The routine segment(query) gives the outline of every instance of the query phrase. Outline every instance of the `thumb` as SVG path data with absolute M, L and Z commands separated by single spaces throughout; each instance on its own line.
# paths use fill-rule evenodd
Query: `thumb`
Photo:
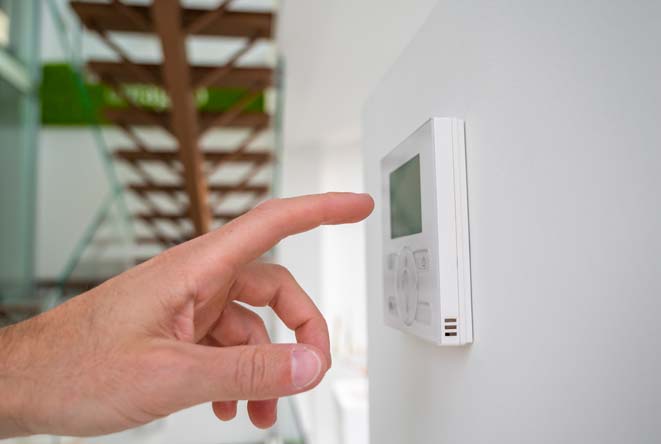
M 315 347 L 302 344 L 264 344 L 220 348 L 197 346 L 197 366 L 200 373 L 196 383 L 192 381 L 192 385 L 199 385 L 199 402 L 234 400 L 259 400 L 272 399 L 302 392 L 311 389 L 319 383 L 328 369 L 323 353 Z

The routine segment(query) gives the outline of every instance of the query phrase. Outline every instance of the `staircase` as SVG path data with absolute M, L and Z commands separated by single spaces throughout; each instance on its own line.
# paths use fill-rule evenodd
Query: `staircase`
M 241 215 L 271 194 L 271 170 L 275 158 L 272 147 L 255 146 L 271 129 L 271 117 L 264 104 L 266 91 L 273 86 L 274 69 L 270 66 L 244 66 L 241 59 L 258 43 L 272 40 L 275 13 L 234 10 L 231 1 L 224 1 L 212 9 L 184 8 L 175 0 L 158 0 L 149 5 L 131 5 L 116 0 L 109 2 L 73 1 L 69 4 L 88 33 L 94 33 L 114 54 L 117 60 L 88 60 L 86 70 L 107 86 L 122 100 L 123 106 L 103 109 L 103 118 L 123 134 L 130 145 L 111 147 L 113 159 L 131 172 L 122 179 L 135 229 L 135 244 L 154 246 L 156 252 L 205 233 Z M 192 65 L 187 54 L 187 40 L 201 37 L 219 42 L 242 42 L 237 50 L 218 65 Z M 152 36 L 160 41 L 163 60 L 159 63 L 140 61 L 118 43 L 120 35 Z M 163 109 L 147 106 L 129 92 L 137 85 L 150 86 L 166 94 L 167 106 Z M 140 134 L 146 128 L 155 128 L 167 134 L 174 143 L 167 146 L 158 144 Z M 198 97 L 212 95 L 232 98 L 220 107 L 209 109 L 199 105 Z M 203 140 L 227 141 L 222 136 L 223 130 L 242 135 L 233 145 L 223 144 L 208 146 Z M 148 256 L 136 258 L 136 262 L 147 260 Z

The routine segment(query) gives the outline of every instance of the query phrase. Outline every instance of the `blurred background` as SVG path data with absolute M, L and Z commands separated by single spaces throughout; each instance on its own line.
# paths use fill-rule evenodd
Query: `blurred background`
M 173 2 L 125 1 L 0 0 L 0 326 L 32 317 L 183 241 L 222 225 L 267 198 L 335 190 L 363 191 L 361 108 L 370 90 L 409 41 L 436 1 L 429 0 L 406 2 L 367 0 L 348 2 L 312 0 L 206 0 Z M 367 361 L 364 226 L 327 227 L 285 241 L 267 258 L 287 266 L 322 309 L 331 329 L 334 367 L 317 391 L 280 401 L 279 422 L 272 430 L 256 431 L 242 411 L 233 423 L 219 423 L 208 405 L 190 409 L 134 431 L 98 438 L 36 437 L 3 442 L 32 443 L 368 443 Z M 292 341 L 293 337 L 268 312 L 262 312 L 276 341 Z

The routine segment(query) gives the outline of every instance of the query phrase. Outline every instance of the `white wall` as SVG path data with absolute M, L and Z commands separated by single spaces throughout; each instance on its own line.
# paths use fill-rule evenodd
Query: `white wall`
M 336 408 L 332 393 L 334 383 L 339 379 L 364 375 L 366 362 L 366 346 L 364 248 L 364 228 L 362 224 L 325 227 L 285 239 L 277 248 L 277 262 L 287 267 L 320 308 L 329 324 L 334 365 L 320 386 L 312 392 L 297 396 L 297 402 L 308 438 L 314 443 L 336 443 L 338 439 Z M 357 145 L 343 145 L 332 149 L 286 150 L 283 159 L 281 196 L 289 196 L 338 190 L 359 192 L 363 190 L 361 153 Z M 294 342 L 294 336 L 277 321 L 275 340 L 282 342 Z
M 323 0 L 283 0 L 278 29 L 278 46 L 285 60 L 283 195 L 288 196 L 334 190 L 341 191 L 360 191 L 364 189 L 360 148 L 361 144 L 361 110 L 369 92 L 420 26 L 436 0 L 395 1 L 388 0 L 329 1 Z M 335 366 L 316 390 L 299 398 L 310 442 L 317 444 L 339 443 L 338 416 L 332 390 L 336 381 L 365 375 L 366 322 L 365 318 L 364 229 L 362 225 L 341 227 L 328 227 L 284 241 L 278 249 L 279 261 L 288 267 L 319 305 L 330 325 Z
M 365 367 L 367 341 L 366 312 L 364 229 L 363 223 L 337 226 L 325 226 L 320 229 L 321 241 L 321 285 L 322 307 L 333 334 L 332 341 L 334 355 L 338 358 L 345 358 L 352 356 L 361 360 L 360 366 Z M 320 179 L 322 191 L 335 191 L 364 192 L 362 172 L 362 158 L 359 144 L 346 144 L 321 151 L 321 172 Z
M 437 348 L 384 326 L 381 315 L 379 195 L 376 214 L 367 222 L 371 431 L 373 443 L 575 443 L 660 442 L 661 399 L 659 339 L 661 332 L 660 220 L 661 162 L 661 102 L 660 3 L 651 1 L 563 2 L 490 0 L 470 2 L 442 1 L 377 90 L 365 110 L 367 190 L 378 192 L 378 160 L 429 116 L 454 116 L 466 119 L 467 129 L 475 337 L 474 346 L 459 349 Z
M 286 63 L 285 120 L 285 140 L 287 149 L 316 149 L 359 142 L 361 138 L 361 111 L 369 92 L 416 32 L 437 0 L 365 0 L 343 1 L 313 0 L 282 0 L 278 28 L 278 45 Z

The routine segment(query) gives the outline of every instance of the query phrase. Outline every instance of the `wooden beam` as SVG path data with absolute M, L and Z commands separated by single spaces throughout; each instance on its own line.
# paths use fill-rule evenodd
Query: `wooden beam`
M 238 153 L 223 151 L 206 151 L 201 154 L 205 160 L 212 162 L 245 162 L 263 164 L 272 160 L 273 154 L 269 151 L 247 151 Z M 177 151 L 168 151 L 160 150 L 144 151 L 120 149 L 114 152 L 114 157 L 131 163 L 140 162 L 162 162 L 173 163 L 180 159 Z
M 126 13 L 118 15 L 116 7 L 112 4 L 87 1 L 71 1 L 71 6 L 85 26 L 91 29 L 100 29 L 111 32 L 148 33 L 157 33 L 158 24 L 150 20 L 150 12 L 148 6 L 125 4 L 126 8 L 131 10 L 130 14 L 134 16 L 134 20 L 127 20 Z M 272 37 L 274 29 L 274 14 L 266 12 L 254 12 L 229 10 L 216 17 L 200 29 L 195 31 L 194 35 L 249 38 L 255 35 L 259 38 L 268 39 Z M 179 15 L 178 28 L 187 29 L 209 13 L 210 9 L 190 8 L 184 8 Z M 157 0 L 154 5 L 162 1 L 166 3 L 170 0 Z M 150 24 L 149 28 L 144 27 L 145 22 Z M 139 24 L 135 19 L 141 16 Z
M 142 179 L 143 183 L 153 183 L 153 177 L 144 169 L 143 164 L 135 161 L 125 161 L 125 164 L 137 175 Z M 161 162 L 173 175 L 183 180 L 183 176 L 181 173 L 180 166 L 178 159 L 173 159 L 170 161 L 166 160 Z M 142 152 L 148 152 L 145 150 L 139 150 Z
M 105 281 L 105 279 L 92 279 L 84 280 L 72 279 L 65 282 L 63 286 L 66 290 L 67 289 L 83 292 L 91 289 L 99 285 Z M 55 279 L 40 279 L 35 283 L 38 288 L 45 289 L 51 289 L 56 288 L 62 286 L 62 284 L 59 280 Z
M 236 69 L 236 64 L 241 57 L 254 47 L 257 38 L 252 38 L 241 48 L 223 65 L 217 67 L 195 82 L 195 88 L 204 88 L 223 80 L 223 78 L 229 75 L 233 69 Z
M 187 33 L 194 34 L 198 32 L 211 24 L 215 21 L 220 17 L 225 14 L 228 8 L 233 0 L 223 0 L 217 8 L 210 10 L 203 15 L 200 16 L 187 26 L 186 31 Z
M 262 168 L 260 164 L 255 164 L 248 171 L 244 176 L 241 181 L 234 186 L 235 189 L 240 189 L 248 185 L 261 170 Z M 212 210 L 217 207 L 221 205 L 228 197 L 228 193 L 221 193 L 210 196 L 210 206 Z M 261 190 L 255 190 L 254 194 L 254 198 L 257 200 L 262 199 L 265 195 L 271 191 L 270 187 L 265 187 Z
M 168 248 L 179 243 L 179 241 L 177 241 L 168 235 L 163 235 L 156 220 L 142 220 L 148 226 L 150 231 L 151 231 L 150 236 L 152 238 L 161 245 L 166 248 Z
M 152 3 L 152 17 L 161 42 L 163 57 L 163 78 L 171 100 L 171 125 L 179 143 L 179 156 L 183 165 L 186 188 L 189 199 L 189 212 L 197 235 L 209 232 L 211 220 L 207 197 L 206 179 L 202 169 L 202 156 L 198 143 L 199 128 L 194 93 L 190 87 L 191 82 L 186 51 L 186 35 L 182 27 L 182 11 L 178 0 L 159 0 Z
M 273 69 L 269 67 L 244 67 L 230 66 L 226 64 L 221 66 L 210 66 L 204 65 L 190 67 L 192 85 L 199 85 L 203 82 L 207 87 L 228 88 L 252 88 L 256 85 L 266 88 L 273 85 Z M 137 65 L 138 69 L 127 69 L 126 63 L 101 61 L 91 61 L 87 63 L 87 70 L 100 78 L 109 77 L 119 83 L 136 84 L 145 82 L 146 78 L 150 79 L 149 83 L 153 83 L 159 86 L 164 86 L 160 65 L 143 63 Z M 226 71 L 225 75 L 216 75 L 220 70 Z M 214 78 L 210 76 L 215 73 Z
M 189 215 L 185 212 L 181 213 L 165 213 L 161 212 L 157 213 L 148 213 L 137 213 L 133 215 L 134 218 L 145 221 L 162 221 L 179 222 L 190 219 Z M 236 218 L 244 214 L 246 212 L 217 212 L 213 214 L 213 219 L 220 220 L 224 220 L 228 221 Z
M 174 241 L 170 236 L 166 236 L 162 234 L 156 220 L 152 219 L 153 220 L 142 220 L 148 226 L 151 231 L 151 235 L 154 240 L 161 245 L 166 248 L 170 247 L 179 243 L 178 241 Z
M 113 79 L 104 78 L 102 79 L 127 105 L 129 110 L 147 121 L 151 122 L 155 126 L 159 126 L 170 132 L 172 131 L 170 127 L 166 125 L 164 127 L 162 116 L 150 110 L 140 107 L 132 98 L 127 95 L 120 84 Z M 116 124 L 123 129 L 128 127 L 127 123 L 121 121 Z
M 96 28 L 91 28 L 99 37 L 120 59 L 122 68 L 126 70 L 131 71 L 133 75 L 141 79 L 141 82 L 150 83 L 154 83 L 154 77 L 150 75 L 149 71 L 142 69 L 140 64 L 135 63 L 121 47 L 110 38 L 106 31 Z
M 151 117 L 146 117 L 143 113 L 131 108 L 106 108 L 103 112 L 105 118 L 114 123 L 120 123 L 132 126 L 145 127 L 155 126 L 155 122 L 159 122 L 158 126 L 163 127 L 166 131 L 170 131 L 169 123 L 172 119 L 171 113 L 166 111 L 162 112 L 150 111 Z M 268 126 L 271 117 L 268 114 L 260 112 L 246 112 L 239 115 L 224 127 L 237 128 L 250 128 Z M 222 128 L 215 125 L 224 113 L 198 112 L 200 127 L 211 128 Z
M 117 126 L 124 134 L 128 139 L 132 141 L 137 149 L 143 151 L 148 151 L 147 145 L 138 135 L 133 128 L 125 124 L 118 124 Z
M 238 154 L 246 151 L 250 145 L 254 142 L 265 129 L 261 127 L 255 127 L 246 137 L 236 149 L 232 150 L 234 154 Z M 222 162 L 210 166 L 207 172 L 207 177 L 212 176 L 218 169 L 222 164 Z
M 172 237 L 163 238 L 159 238 L 147 236 L 138 236 L 134 241 L 139 245 L 151 245 L 155 244 L 160 245 L 167 248 L 187 241 L 195 237 L 188 236 L 180 238 Z
M 223 113 L 200 113 L 200 126 L 208 129 L 229 127 L 230 128 L 244 128 L 265 127 L 269 125 L 270 121 L 270 117 L 267 113 L 261 112 L 244 112 L 232 118 L 231 120 L 225 123 L 221 122 L 222 117 L 231 111 Z
M 139 189 L 132 190 L 140 200 L 144 206 L 148 208 L 150 212 L 159 213 L 160 209 L 150 197 L 148 193 Z M 147 222 L 154 236 L 160 238 L 161 236 L 159 227 L 153 223 Z M 177 200 L 175 194 L 168 194 L 169 199 L 173 203 L 175 207 L 182 207 L 181 202 Z M 144 186 L 153 186 L 154 182 L 152 182 L 151 178 L 145 174 L 141 176 L 145 182 L 144 181 Z M 137 171 L 143 172 L 142 164 L 133 164 L 129 163 L 129 165 Z M 179 188 L 184 192 L 183 186 Z M 167 244 L 165 241 L 163 245 Z
M 141 110 L 137 110 L 133 107 L 127 108 L 107 108 L 102 110 L 103 116 L 110 122 L 118 126 L 129 126 L 133 127 L 137 126 L 150 127 L 156 126 L 169 133 L 173 133 L 169 123 L 169 113 Z M 145 112 L 150 113 L 149 117 L 145 116 Z
M 121 0 L 112 0 L 112 5 L 117 9 L 119 13 L 123 15 L 126 19 L 131 21 L 137 27 L 141 29 L 145 32 L 149 32 L 152 27 L 151 23 L 147 20 L 145 16 L 138 13 L 133 9 L 124 4 Z
M 132 191 L 139 194 L 152 193 L 163 193 L 168 194 L 181 193 L 185 192 L 184 186 L 176 185 L 147 183 L 149 184 L 140 184 L 128 185 L 127 188 Z M 218 185 L 220 184 L 209 185 L 209 191 L 216 193 L 230 193 L 245 192 L 262 194 L 268 192 L 270 186 L 264 185 L 252 185 L 245 183 L 235 185 Z
M 226 112 L 217 114 L 213 119 L 204 122 L 201 128 L 201 135 L 213 128 L 231 127 L 238 118 L 244 114 L 244 109 L 258 97 L 263 92 L 259 89 L 249 91 L 231 106 Z

